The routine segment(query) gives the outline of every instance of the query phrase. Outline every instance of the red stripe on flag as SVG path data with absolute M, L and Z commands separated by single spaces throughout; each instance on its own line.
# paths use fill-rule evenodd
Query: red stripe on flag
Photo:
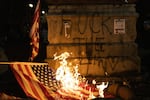
M 31 61 L 38 55 L 39 49 L 39 37 L 40 39 L 39 34 L 39 27 L 40 13 L 40 0 L 38 0 L 36 8 L 34 14 L 33 22 L 30 32 L 30 36 L 31 40 L 32 50 L 30 59 Z
M 39 82 L 34 74 L 30 65 L 20 64 L 13 64 L 12 63 L 11 68 L 18 82 L 24 91 L 27 96 L 33 98 L 37 100 L 54 100 L 52 96 L 51 96 L 49 91 L 51 90 L 47 88 L 44 85 Z

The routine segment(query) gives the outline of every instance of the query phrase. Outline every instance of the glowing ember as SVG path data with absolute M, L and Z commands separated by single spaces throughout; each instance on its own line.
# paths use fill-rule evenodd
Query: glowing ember
M 58 60 L 60 61 L 60 65 L 58 69 L 56 71 L 56 79 L 61 82 L 62 86 L 60 90 L 58 90 L 60 94 L 61 92 L 62 94 L 61 90 L 62 90 L 68 93 L 67 97 L 69 94 L 73 94 L 70 96 L 72 96 L 77 99 L 84 100 L 88 100 L 96 98 L 98 96 L 102 98 L 104 98 L 104 94 L 103 90 L 108 86 L 108 82 L 106 85 L 103 81 L 103 83 L 99 85 L 96 85 L 96 81 L 94 79 L 93 81 L 93 85 L 89 85 L 88 83 L 89 82 L 84 80 L 86 80 L 83 76 L 82 78 L 79 72 L 78 74 L 78 68 L 77 64 L 76 66 L 69 67 L 68 65 L 67 58 L 71 55 L 67 52 L 66 52 L 62 53 L 62 54 L 58 56 L 54 55 L 54 60 Z M 70 63 L 69 65 L 71 65 Z

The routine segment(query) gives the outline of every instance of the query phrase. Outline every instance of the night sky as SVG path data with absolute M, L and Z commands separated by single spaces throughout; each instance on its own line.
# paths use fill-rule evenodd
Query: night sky
M 1 27 L 2 27 L 0 32 L 2 33 L 1 35 L 7 34 L 7 36 L 9 32 L 12 31 L 18 31 L 20 27 L 18 27 L 20 23 L 21 24 L 22 21 L 20 21 L 24 19 L 23 18 L 25 10 L 24 8 L 25 8 L 24 2 L 21 2 L 25 0 L 11 0 L 7 1 L 7 0 L 2 3 L 0 3 L 1 17 L 0 22 L 1 20 L 1 25 L 0 23 Z M 14 30 L 9 30 L 12 29 Z
M 139 16 L 137 22 L 137 36 L 138 34 L 137 39 L 138 43 L 141 48 L 150 48 L 150 45 L 148 44 L 150 41 L 149 36 L 150 38 L 150 9 L 149 0 L 140 0 L 137 4 L 137 11 L 139 14 Z
M 7 55 L 10 61 L 27 61 L 31 51 L 30 52 L 30 48 L 29 32 L 30 30 L 33 17 L 33 14 L 36 6 L 37 0 L 5 0 L 1 3 L 0 4 L 0 10 L 1 14 L 0 19 L 0 46 L 4 48 Z M 47 10 L 47 6 L 44 0 L 41 0 L 41 10 Z M 31 3 L 35 6 L 33 8 L 29 8 L 28 4 Z
M 1 36 L 3 36 L 7 35 L 9 38 L 13 38 L 13 39 L 17 38 L 17 39 L 21 37 L 25 37 L 25 36 L 29 30 L 30 25 L 31 27 L 31 23 L 34 11 L 37 1 L 38 0 L 7 0 L 2 3 L 0 3 L 1 16 L 0 20 L 1 24 L 0 22 L 1 29 L 0 30 Z M 42 3 L 42 9 L 46 9 L 46 5 L 44 5 L 44 0 L 40 0 L 42 1 L 41 5 Z M 33 3 L 34 5 L 34 7 L 33 8 L 29 8 L 28 5 L 29 3 Z M 26 29 L 27 27 L 28 29 Z

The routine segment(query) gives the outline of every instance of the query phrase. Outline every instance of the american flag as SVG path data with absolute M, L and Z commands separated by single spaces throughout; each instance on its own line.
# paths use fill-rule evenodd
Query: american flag
M 18 82 L 25 93 L 28 97 L 33 98 L 36 100 L 85 100 L 89 97 L 89 89 L 92 89 L 93 93 L 98 93 L 98 91 L 93 87 L 89 85 L 83 83 L 81 84 L 80 85 L 81 88 L 78 90 L 67 90 L 67 91 L 63 88 L 61 87 L 61 83 L 57 81 L 55 75 L 55 71 L 50 68 L 47 63 L 43 63 L 19 62 L 14 62 L 14 63 L 10 65 L 13 72 Z M 82 99 L 81 98 L 81 93 L 82 95 Z
M 31 57 L 29 58 L 31 62 L 38 54 L 39 48 L 39 27 L 40 13 L 40 0 L 38 0 L 34 13 L 32 26 L 30 30 L 30 36 L 31 40 L 30 45 L 32 45 L 32 50 Z
M 19 84 L 27 96 L 35 99 L 36 100 L 55 100 L 54 98 L 57 94 L 55 92 L 59 86 L 59 83 L 55 80 L 55 76 L 53 72 L 48 66 L 47 64 L 31 63 L 18 62 L 14 63 L 10 65 L 13 72 Z

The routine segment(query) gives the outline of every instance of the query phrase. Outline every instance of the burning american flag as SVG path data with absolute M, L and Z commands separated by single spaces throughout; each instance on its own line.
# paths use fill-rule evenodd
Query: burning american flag
M 66 59 L 69 55 L 70 54 L 66 52 L 57 57 L 55 54 L 55 59 L 61 60 L 60 62 L 60 66 L 56 71 L 52 70 L 50 66 L 49 67 L 47 63 L 42 63 L 20 62 L 16 62 L 12 64 L 11 63 L 11 68 L 18 82 L 24 91 L 27 96 L 33 98 L 37 100 L 90 100 L 99 97 L 104 98 L 104 95 L 103 90 L 107 87 L 108 83 L 106 84 L 97 85 L 93 84 L 88 84 L 84 77 L 79 77 L 80 75 L 78 72 L 77 66 L 73 67 L 73 69 L 68 68 L 67 65 Z

